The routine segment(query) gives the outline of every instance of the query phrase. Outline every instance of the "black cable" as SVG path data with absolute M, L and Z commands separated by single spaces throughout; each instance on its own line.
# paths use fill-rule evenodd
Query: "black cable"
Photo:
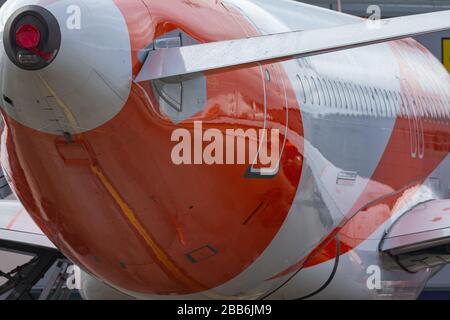
M 321 287 L 317 290 L 311 294 L 307 295 L 307 296 L 296 299 L 292 299 L 295 300 L 303 300 L 315 295 L 319 293 L 325 289 L 331 282 L 333 280 L 338 268 L 340 255 L 340 239 L 339 234 L 336 234 L 336 255 L 334 267 L 332 273 L 329 278 L 322 287 Z M 303 270 L 303 267 L 297 271 L 278 287 L 272 291 L 261 298 L 261 300 L 265 300 L 266 299 L 278 291 L 282 288 L 294 278 L 299 272 Z
M 399 265 L 401 269 L 407 273 L 411 274 L 415 274 L 418 272 L 411 271 L 400 262 L 400 257 L 398 256 L 394 256 L 390 253 L 389 252 L 389 256 Z
M 268 298 L 268 297 L 272 295 L 278 291 L 294 278 L 299 272 L 303 270 L 303 267 L 302 267 L 298 270 L 284 282 L 279 286 L 261 298 L 259 299 L 264 300 Z
M 318 294 L 328 287 L 329 285 L 333 280 L 337 272 L 338 266 L 339 266 L 340 254 L 340 238 L 338 233 L 336 236 L 336 256 L 334 265 L 333 270 L 330 276 L 326 282 L 318 289 L 312 293 L 308 295 L 294 300 L 304 300 L 312 297 Z

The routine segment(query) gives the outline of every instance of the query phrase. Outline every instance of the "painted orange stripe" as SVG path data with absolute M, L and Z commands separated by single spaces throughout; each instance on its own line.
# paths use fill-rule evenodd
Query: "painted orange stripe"
M 119 193 L 109 181 L 100 168 L 94 164 L 90 166 L 92 172 L 97 176 L 111 196 L 120 208 L 124 216 L 128 220 L 152 251 L 160 263 L 178 280 L 190 288 L 195 288 L 199 287 L 199 284 L 195 282 L 184 274 L 168 257 L 164 251 L 155 241 L 138 220 L 135 214 L 122 198 Z

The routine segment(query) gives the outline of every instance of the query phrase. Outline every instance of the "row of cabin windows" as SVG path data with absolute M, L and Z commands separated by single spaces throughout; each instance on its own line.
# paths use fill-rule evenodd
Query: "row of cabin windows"
M 419 96 L 407 96 L 406 94 L 382 89 L 363 86 L 341 81 L 297 75 L 303 103 L 307 103 L 320 106 L 327 106 L 346 110 L 371 116 L 386 117 L 397 117 L 398 115 L 405 118 L 417 117 L 421 117 L 426 120 L 435 121 L 444 121 L 448 122 L 450 118 L 450 110 L 448 102 L 444 102 L 439 99 L 435 98 Z

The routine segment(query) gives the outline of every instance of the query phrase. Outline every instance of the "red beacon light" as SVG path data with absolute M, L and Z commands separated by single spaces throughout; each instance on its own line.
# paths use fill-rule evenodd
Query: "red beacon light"
M 21 8 L 12 13 L 6 22 L 4 27 L 3 38 L 4 49 L 10 60 L 18 67 L 24 70 L 40 70 L 48 66 L 54 60 L 60 49 L 61 43 L 61 33 L 58 21 L 53 14 L 42 6 L 29 5 Z
M 16 34 L 16 41 L 17 45 L 18 45 L 24 49 L 32 49 L 37 48 L 40 42 L 41 38 L 41 34 L 38 28 L 31 24 L 23 24 L 17 29 Z

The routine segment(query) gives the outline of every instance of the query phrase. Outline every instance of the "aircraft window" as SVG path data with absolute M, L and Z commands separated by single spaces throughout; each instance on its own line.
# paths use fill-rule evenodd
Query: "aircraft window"
M 409 104 L 412 106 L 411 111 L 411 117 L 413 118 L 417 116 L 417 108 L 418 110 L 417 101 L 418 99 L 415 97 L 413 96 L 411 97 L 412 103 Z
M 401 117 L 406 117 L 406 106 L 407 102 L 406 99 L 406 95 L 404 93 L 400 92 L 400 95 L 399 93 L 401 100 L 400 109 L 400 113 Z
M 429 110 L 430 108 L 424 101 L 422 105 L 422 111 L 423 109 L 422 115 L 426 122 L 427 121 L 430 117 L 431 119 L 430 114 Z
M 390 93 L 387 89 L 387 91 L 385 91 L 386 109 L 385 107 L 386 113 L 386 115 L 389 119 L 393 113 L 393 105 L 394 105 L 391 95 L 390 97 Z
M 414 97 L 413 95 L 412 99 L 412 103 L 413 107 L 412 112 L 413 116 L 418 117 L 420 117 L 420 111 L 419 113 L 421 103 L 420 101 L 420 97 Z
M 313 103 L 314 105 L 314 98 L 312 92 L 312 88 L 310 83 L 307 77 L 305 76 L 304 75 L 305 82 L 307 85 L 308 88 L 307 92 L 307 96 L 309 93 L 309 99 L 312 105 Z
M 327 104 L 325 94 L 324 87 L 323 89 L 322 83 L 320 79 L 321 78 L 316 78 L 316 80 L 317 86 L 319 90 L 318 92 L 320 102 L 321 100 L 322 105 L 326 106 Z
M 417 116 L 418 115 L 418 111 L 420 102 L 420 97 L 418 97 L 412 96 L 412 106 L 413 106 L 412 110 L 412 114 L 413 116 Z
M 382 91 L 380 88 L 379 94 L 380 92 L 381 101 L 382 105 L 381 112 L 382 117 L 387 117 L 388 115 L 389 102 L 387 98 L 387 94 L 386 90 L 383 89 Z
M 449 104 L 450 106 L 450 101 L 445 101 L 445 100 L 443 101 L 439 99 L 438 100 L 443 106 L 446 114 L 447 120 L 450 120 L 450 111 Z
M 388 114 L 388 103 L 387 94 L 386 90 L 383 89 L 382 91 L 380 88 L 379 92 L 381 103 L 381 107 L 380 112 L 381 110 L 381 115 L 382 117 L 386 117 Z
M 347 96 L 346 98 L 342 83 L 339 81 L 337 81 L 338 89 L 338 91 L 340 95 L 342 103 L 342 109 L 346 108 L 347 109 L 348 109 L 348 105 Z
M 361 111 L 362 107 L 362 98 L 359 89 L 358 85 L 352 84 L 352 89 L 353 87 L 355 97 L 356 105 L 356 109 L 358 112 L 359 113 Z
M 353 110 L 357 111 L 358 109 L 357 94 L 355 89 L 351 83 L 350 82 L 347 86 L 352 100 Z
M 356 90 L 357 94 L 358 101 L 357 108 L 361 113 L 362 115 L 364 111 L 364 106 L 365 102 L 364 99 L 364 94 L 361 86 L 359 85 L 355 85 Z
M 385 110 L 386 112 L 386 117 L 391 117 L 392 110 L 393 106 L 393 102 L 390 95 L 389 96 L 389 91 L 384 90 L 384 95 L 386 102 Z
M 415 97 L 413 95 L 409 95 L 411 96 L 408 96 L 408 116 L 412 119 L 414 115 L 415 101 Z
M 346 91 L 344 83 L 340 82 L 338 83 L 340 86 L 340 91 L 342 96 L 343 102 L 343 108 L 348 109 L 349 109 L 350 103 L 349 99 L 348 94 Z
M 393 106 L 393 102 L 391 97 L 389 93 L 389 91 L 385 91 L 386 107 L 386 115 L 387 117 L 391 117 L 391 115 L 393 112 L 392 110 Z
M 439 119 L 443 120 L 443 114 L 442 110 L 441 105 L 437 104 L 433 99 L 429 98 L 427 99 L 434 105 L 436 110 L 437 110 L 437 112 Z
M 440 111 L 437 105 L 433 103 L 429 103 L 432 107 L 435 112 L 436 117 L 436 121 L 439 121 L 441 118 Z
M 366 115 L 370 115 L 370 110 L 372 107 L 372 103 L 369 90 L 368 90 L 366 86 L 363 87 L 364 91 L 364 95 L 365 103 Z
M 399 116 L 403 118 L 406 118 L 405 113 L 405 99 L 406 99 L 403 94 L 403 93 L 400 92 L 399 94 L 400 98 L 400 111 Z
M 340 108 L 344 108 L 343 97 L 342 99 L 341 93 L 339 89 L 338 82 L 333 80 L 334 88 L 335 89 L 334 92 L 336 93 L 337 101 L 337 107 Z
M 415 96 L 413 95 L 412 94 L 409 98 L 410 100 L 408 101 L 409 109 L 408 109 L 410 117 L 413 119 L 415 118 L 417 108 L 416 101 L 417 100 Z
M 449 115 L 449 120 L 450 118 L 450 100 L 446 100 L 446 101 L 441 102 L 446 105 L 446 109 Z
M 373 88 L 371 86 L 369 89 L 370 98 L 372 103 L 370 111 L 370 115 L 372 116 L 376 116 L 377 105 L 377 101 L 375 92 Z
M 393 106 L 393 102 L 389 93 L 389 90 L 384 90 L 384 97 L 386 102 L 385 109 L 385 114 L 387 118 L 391 117 L 392 110 Z
M 346 82 L 343 82 L 342 84 L 343 90 L 346 100 L 346 108 L 350 110 L 351 108 L 352 110 L 352 103 L 349 90 Z
M 371 105 L 370 112 L 369 111 L 370 116 L 375 116 L 376 114 L 377 105 L 377 101 L 375 95 L 374 89 L 371 87 L 369 87 L 369 97 L 371 101 Z
M 408 98 L 405 93 L 402 93 L 402 103 L 403 101 L 402 109 L 402 113 L 404 118 L 407 119 L 409 118 L 409 103 Z
M 392 101 L 393 105 L 392 112 L 392 117 L 395 119 L 398 113 L 398 104 L 399 100 L 398 99 L 397 92 L 395 91 L 390 91 Z
M 402 99 L 400 93 L 396 91 L 395 93 L 396 101 L 396 115 L 394 116 L 398 117 L 396 116 L 401 116 L 401 109 Z
M 440 107 L 441 112 L 443 121 L 446 121 L 447 120 L 447 116 L 445 108 L 446 107 L 442 104 L 436 99 L 436 102 Z
M 420 116 L 422 118 L 424 118 L 425 114 L 424 111 L 426 107 L 426 102 L 423 97 L 422 97 L 418 99 L 419 104 L 418 105 Z
M 383 97 L 383 93 L 381 89 L 376 89 L 377 95 L 377 97 L 379 101 L 379 107 L 377 111 L 378 111 L 378 116 L 383 117 L 385 113 L 384 110 L 386 102 L 385 103 L 385 98 Z
M 375 96 L 374 94 L 377 104 L 376 102 L 375 114 L 373 115 L 377 116 L 381 116 L 382 114 L 382 106 L 383 102 L 381 96 L 381 90 L 378 90 L 376 87 L 374 90 Z
M 447 110 L 449 120 L 450 118 L 450 107 L 449 109 L 450 104 L 450 100 L 446 100 L 448 101 L 442 101 L 440 102 L 444 105 L 445 109 L 446 110 Z
M 435 99 L 434 98 L 435 103 L 439 105 L 442 111 L 442 114 L 444 121 L 447 121 L 447 112 L 444 105 L 439 101 L 441 100 Z
M 446 121 L 447 117 L 446 111 L 444 105 L 440 103 L 441 102 L 437 99 L 435 99 L 436 103 L 439 107 L 441 112 L 441 117 L 443 121 Z
M 364 107 L 366 103 L 364 95 L 364 92 L 361 86 L 355 84 L 356 91 L 358 92 L 358 96 L 359 106 L 358 108 L 363 116 L 364 113 Z
M 446 107 L 445 101 L 443 101 L 439 99 L 438 100 L 439 102 L 443 107 L 447 122 L 447 126 L 448 124 L 449 119 L 450 121 L 450 109 L 448 107 L 448 102 Z
M 315 92 L 315 96 L 317 99 L 319 107 L 321 105 L 321 101 L 319 92 L 317 84 L 313 77 L 311 75 L 311 80 L 313 84 L 314 88 L 313 89 Z
M 403 98 L 404 100 L 404 98 L 401 92 L 398 93 L 399 97 L 399 116 L 402 117 L 403 117 L 404 103 Z
M 367 93 L 368 106 L 367 113 L 370 116 L 372 114 L 373 110 L 375 107 L 373 95 L 370 87 L 366 87 Z
M 354 110 L 358 112 L 360 107 L 359 99 L 359 95 L 357 87 L 351 83 L 349 85 L 353 98 L 354 104 Z
M 321 79 L 321 85 L 324 90 L 324 94 L 326 102 L 325 103 L 326 105 L 331 106 L 332 102 L 331 101 L 331 97 L 327 83 L 325 79 Z M 328 100 L 326 99 L 327 97 L 328 99 Z
M 418 116 L 420 116 L 420 112 L 419 111 L 422 104 L 423 102 L 425 108 L 426 106 L 426 104 L 424 100 L 422 102 L 420 96 L 416 96 L 413 101 L 414 105 L 414 114 Z
M 345 95 L 346 93 L 347 103 L 347 108 L 351 110 L 353 110 L 353 104 L 352 93 L 349 87 L 348 83 L 344 82 L 343 84 Z
M 389 102 L 389 107 L 388 116 L 394 118 L 395 116 L 395 99 L 392 91 L 388 91 L 387 93 L 387 97 L 388 97 L 390 104 Z
M 401 109 L 402 101 L 401 94 L 399 92 L 395 92 L 396 110 L 396 115 L 394 116 L 399 117 L 401 114 Z
M 446 106 L 445 101 L 439 100 L 441 99 L 436 99 L 440 105 L 442 105 L 443 110 L 445 117 L 447 121 L 450 119 L 450 109 L 447 107 Z
M 447 115 L 445 111 L 444 106 L 441 104 L 440 104 L 438 100 L 430 97 L 427 97 L 428 101 L 433 104 L 438 108 L 440 116 L 443 122 L 446 118 L 447 120 Z
M 445 111 L 442 105 L 438 103 L 436 99 L 432 100 L 434 99 L 428 97 L 428 100 L 435 105 L 436 109 L 438 110 L 439 116 L 440 119 L 443 120 L 445 119 Z
M 327 82 L 330 94 L 331 100 L 331 106 L 333 107 L 337 107 L 337 100 L 335 92 L 332 85 L 331 80 L 328 80 Z
M 434 105 L 430 104 L 430 106 L 429 104 L 427 108 L 429 111 L 431 120 L 433 121 L 437 120 L 438 116 L 437 115 L 437 110 L 436 110 Z
M 435 99 L 436 102 L 440 107 L 442 111 L 442 116 L 446 121 L 447 119 L 447 111 L 444 105 L 441 100 L 437 99 Z
M 414 97 L 412 96 L 407 96 L 407 112 L 408 118 L 412 119 L 414 114 L 413 112 L 414 102 Z
M 391 91 L 388 92 L 391 103 L 391 117 L 394 118 L 396 117 L 397 109 L 397 104 L 395 92 Z
M 300 76 L 298 74 L 297 76 L 299 84 L 302 97 L 303 104 L 307 102 L 306 97 L 306 93 L 305 88 Z
M 439 107 L 439 105 L 437 105 L 433 99 L 431 99 L 428 97 L 422 97 L 423 103 L 429 105 L 435 112 L 436 116 L 436 120 L 438 120 L 442 119 L 442 115 L 441 111 Z
M 432 119 L 433 117 L 433 120 L 437 120 L 438 118 L 438 109 L 437 109 L 435 104 L 428 101 L 428 106 L 429 112 L 431 116 Z

